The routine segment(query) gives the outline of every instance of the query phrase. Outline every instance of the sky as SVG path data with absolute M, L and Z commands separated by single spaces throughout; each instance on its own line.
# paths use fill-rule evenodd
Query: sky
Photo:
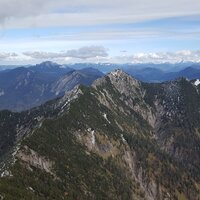
M 157 63 L 169 62 L 173 63 L 185 61 L 200 62 L 200 0 L 194 0 L 113 0 L 75 0 L 71 1 L 63 0 L 0 0 L 0 64 L 4 65 L 11 64 L 33 64 L 49 60 L 63 64 L 80 62 L 95 63 L 101 62 L 105 63 L 109 62 L 114 63 L 146 63 L 150 62 Z

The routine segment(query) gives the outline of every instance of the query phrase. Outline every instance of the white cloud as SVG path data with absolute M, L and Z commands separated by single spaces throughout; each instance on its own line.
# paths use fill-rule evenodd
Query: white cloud
M 106 57 L 108 56 L 107 49 L 101 46 L 91 46 L 89 47 L 83 47 L 77 50 L 70 50 L 66 52 L 67 56 L 65 57 L 70 57 L 84 59 L 91 58 L 102 57 Z
M 161 52 L 141 53 L 129 54 L 122 52 L 117 56 L 109 56 L 106 48 L 99 46 L 91 46 L 89 47 L 83 47 L 79 49 L 75 49 L 64 52 L 27 52 L 19 54 L 13 53 L 4 52 L 0 53 L 0 63 L 3 64 L 13 63 L 16 64 L 29 64 L 38 63 L 47 60 L 49 60 L 63 64 L 72 63 L 86 62 L 91 63 L 99 63 L 97 62 L 106 63 L 106 62 L 113 63 L 163 63 L 167 62 L 171 63 L 186 62 L 200 62 L 200 50 L 192 51 L 188 50 L 184 50 L 175 52 Z
M 85 47 L 81 47 L 83 48 L 69 50 L 65 52 L 37 52 L 25 52 L 23 53 L 24 55 L 29 57 L 33 59 L 53 59 L 68 58 L 72 58 L 85 59 L 101 57 L 106 57 L 108 56 L 107 49 L 101 46 L 89 46 Z
M 102 24 L 125 23 L 143 21 L 153 19 L 158 19 L 167 17 L 171 17 L 193 15 L 200 15 L 200 0 L 170 0 L 166 1 L 156 0 L 115 0 L 113 3 L 113 0 L 75 0 L 71 1 L 61 0 L 56 1 L 52 0 L 0 0 L 0 20 L 4 21 L 5 27 L 10 28 L 42 27 L 63 26 L 72 26 Z
M 8 60 L 6 59 L 10 60 L 9 59 L 15 58 L 19 55 L 18 54 L 14 53 L 0 52 L 0 59 L 1 61 L 4 60 Z
M 118 56 L 114 58 L 113 57 L 113 62 L 120 63 L 163 63 L 167 62 L 171 63 L 184 62 L 192 61 L 190 62 L 200 62 L 200 50 L 195 51 L 185 50 L 181 50 L 183 51 L 171 52 L 166 52 L 148 53 L 138 53 L 131 55 Z
M 44 10 L 45 5 L 45 1 L 35 0 L 1 0 L 0 3 L 0 21 L 4 21 L 16 18 L 16 19 L 21 17 L 32 16 L 37 15 L 43 12 Z

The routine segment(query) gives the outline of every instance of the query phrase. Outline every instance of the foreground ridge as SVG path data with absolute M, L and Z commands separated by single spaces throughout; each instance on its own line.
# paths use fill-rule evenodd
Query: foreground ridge
M 20 113 L 14 113 L 7 111 L 0 112 L 2 123 L 0 130 L 0 146 L 2 150 L 1 161 L 0 194 L 3 199 L 90 199 L 109 199 L 118 200 L 143 199 L 152 200 L 157 199 L 198 200 L 200 196 L 200 160 L 199 156 L 200 146 L 200 104 L 199 85 L 182 78 L 177 80 L 164 83 L 150 84 L 141 82 L 133 78 L 121 70 L 116 70 L 97 80 L 90 87 L 78 86 L 60 98 L 54 100 L 32 110 Z

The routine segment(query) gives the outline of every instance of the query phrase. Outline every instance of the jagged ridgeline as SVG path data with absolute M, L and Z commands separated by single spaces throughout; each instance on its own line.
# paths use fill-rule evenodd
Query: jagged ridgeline
M 200 102 L 199 87 L 197 82 L 180 79 L 171 82 L 152 84 L 139 82 L 119 69 L 101 78 L 96 80 L 91 87 L 78 86 L 63 96 L 31 110 L 20 113 L 14 113 L 7 111 L 0 112 L 0 151 L 1 165 L 0 192 L 0 199 L 19 200 L 23 199 L 30 200 L 62 199 L 75 200 L 157 200 L 171 199 L 176 200 L 200 200 Z

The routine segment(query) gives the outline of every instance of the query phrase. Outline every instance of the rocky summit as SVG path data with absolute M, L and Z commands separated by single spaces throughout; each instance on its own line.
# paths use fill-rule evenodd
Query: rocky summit
M 97 80 L 90 86 L 77 86 L 71 91 L 58 98 L 33 109 L 19 113 L 0 111 L 0 174 L 0 199 L 10 200 L 44 200 L 48 199 L 67 200 L 176 200 L 200 200 L 200 98 L 198 81 L 190 81 L 184 78 L 162 83 L 143 83 L 131 77 L 121 70 L 116 70 Z M 62 82 L 69 80 L 64 77 Z M 61 88 L 58 83 L 56 88 Z

